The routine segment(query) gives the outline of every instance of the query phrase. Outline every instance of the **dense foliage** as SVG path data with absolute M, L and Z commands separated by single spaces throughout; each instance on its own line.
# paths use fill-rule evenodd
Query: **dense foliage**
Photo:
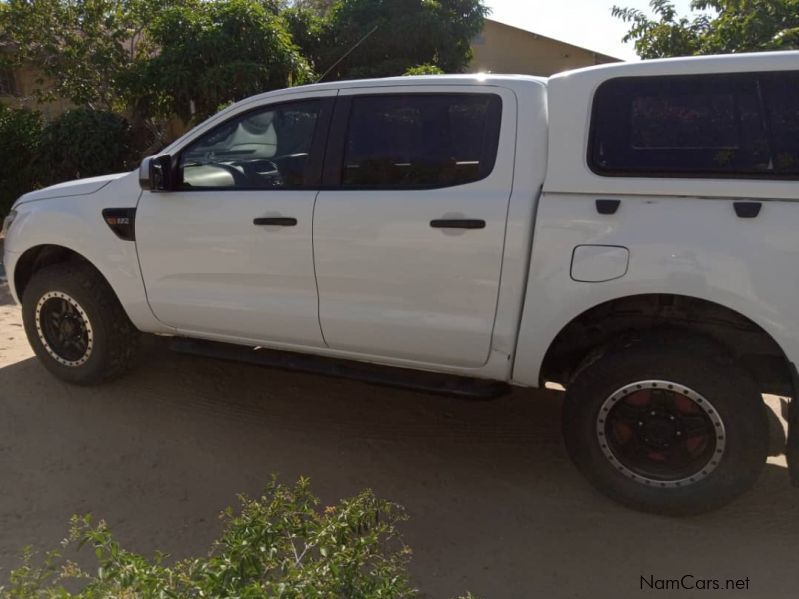
M 260 92 L 308 82 L 312 79 L 310 68 L 295 46 L 282 18 L 260 3 L 252 0 L 226 0 L 222 2 L 202 2 L 194 6 L 179 6 L 165 10 L 150 26 L 148 32 L 158 53 L 136 62 L 128 81 L 132 96 L 137 100 L 137 109 L 146 113 L 167 116 L 176 115 L 186 121 L 195 116 L 204 118 L 216 112 L 219 106 Z
M 71 179 L 129 170 L 134 167 L 138 159 L 134 133 L 127 119 L 116 113 L 85 108 L 70 110 L 46 124 L 38 112 L 24 109 L 15 109 L 0 105 L 0 162 L 3 166 L 0 181 L 0 218 L 6 214 L 15 200 L 24 193 L 40 187 Z
M 448 72 L 461 72 L 471 59 L 470 39 L 481 30 L 487 10 L 480 0 L 311 0 L 290 3 L 279 0 L 172 0 L 166 3 L 155 0 L 8 0 L 0 3 L 0 45 L 10 50 L 1 54 L 5 62 L 36 67 L 42 76 L 37 95 L 40 100 L 64 98 L 76 106 L 127 112 L 133 121 L 204 118 L 220 106 L 255 93 L 310 82 L 325 73 L 327 79 L 399 75 L 416 66 L 430 64 Z
M 255 598 L 270 597 L 311 599 L 315 598 L 380 599 L 414 597 L 418 594 L 410 585 L 406 571 L 411 552 L 399 539 L 395 524 L 405 518 L 401 508 L 367 491 L 320 510 L 319 500 L 311 493 L 307 479 L 302 479 L 292 488 L 272 482 L 258 499 L 242 498 L 239 512 L 228 509 L 223 515 L 224 530 L 206 557 L 187 559 L 168 566 L 166 556 L 159 554 L 151 559 L 124 549 L 114 538 L 105 523 L 93 524 L 89 517 L 74 518 L 67 545 L 92 547 L 97 563 L 96 571 L 90 572 L 63 558 L 60 552 L 51 552 L 37 565 L 31 552 L 27 552 L 24 564 L 11 573 L 8 587 L 0 589 L 0 596 L 9 599 L 60 598 L 79 597 L 85 599 L 112 597 L 216 598 L 223 597 Z
M 35 163 L 42 172 L 46 172 L 49 181 L 60 181 L 128 170 L 132 169 L 132 130 L 128 121 L 122 116 L 113 112 L 97 111 L 83 108 L 68 111 L 44 127 Z
M 446 73 L 441 68 L 435 65 L 429 64 L 424 64 L 416 66 L 410 68 L 405 71 L 404 75 L 408 76 L 431 75 L 437 75 Z
M 638 56 L 646 58 L 793 49 L 799 48 L 799 0 L 693 0 L 691 6 L 693 17 L 678 15 L 673 3 L 669 0 L 651 0 L 650 5 L 654 14 L 654 19 L 639 9 L 614 7 L 613 14 L 631 26 L 623 41 L 633 41 Z
M 0 179 L 0 217 L 7 213 L 12 203 L 18 196 L 36 186 L 36 177 L 37 171 L 33 166 L 34 159 L 37 155 L 43 126 L 41 117 L 38 113 L 26 110 L 8 108 L 0 104 L 0 163 L 4 175 Z
M 434 65 L 444 72 L 455 73 L 463 71 L 471 59 L 470 40 L 481 31 L 488 11 L 480 0 L 342 0 L 333 3 L 317 2 L 301 3 L 285 12 L 293 36 L 318 73 L 328 80 L 399 75 L 414 67 L 427 64 Z M 358 49 L 345 56 L 345 52 L 360 42 Z
M 14 66 L 34 66 L 42 76 L 35 94 L 39 100 L 63 98 L 76 105 L 105 110 L 124 109 L 126 97 L 123 82 L 124 76 L 136 58 L 146 56 L 150 50 L 145 33 L 148 21 L 157 16 L 161 4 L 154 0 L 6 0 L 0 3 L 0 45 L 7 47 L 2 58 Z

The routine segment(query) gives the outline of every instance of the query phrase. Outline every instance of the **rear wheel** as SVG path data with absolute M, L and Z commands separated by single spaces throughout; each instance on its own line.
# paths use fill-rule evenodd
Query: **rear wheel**
M 26 287 L 22 299 L 23 324 L 30 344 L 46 368 L 63 380 L 77 384 L 92 384 L 106 381 L 122 374 L 133 365 L 138 350 L 140 334 L 130 321 L 111 288 L 102 276 L 91 265 L 68 263 L 49 266 L 35 273 Z
M 567 448 L 576 465 L 595 487 L 616 500 L 640 510 L 674 514 L 696 513 L 716 508 L 732 500 L 754 483 L 767 459 L 769 434 L 766 407 L 753 380 L 702 341 L 689 339 L 665 340 L 639 342 L 620 350 L 609 352 L 582 369 L 568 388 L 564 404 L 564 434 Z

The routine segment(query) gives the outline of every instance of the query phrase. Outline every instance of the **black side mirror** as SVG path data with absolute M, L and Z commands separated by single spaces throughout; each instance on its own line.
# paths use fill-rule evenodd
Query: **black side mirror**
M 154 191 L 167 191 L 173 188 L 172 156 L 168 155 L 161 155 L 159 156 L 151 156 L 142 160 L 139 169 L 139 180 L 140 186 L 143 190 Z

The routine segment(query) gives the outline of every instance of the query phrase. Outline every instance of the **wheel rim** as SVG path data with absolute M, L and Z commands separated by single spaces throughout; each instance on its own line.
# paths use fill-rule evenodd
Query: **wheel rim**
M 44 294 L 37 303 L 35 310 L 35 320 L 38 337 L 48 354 L 61 364 L 70 367 L 77 367 L 85 363 L 92 354 L 94 336 L 90 320 L 78 302 L 66 293 L 53 291 Z
M 694 484 L 710 475 L 719 465 L 726 449 L 726 436 L 723 422 L 716 409 L 703 395 L 688 387 L 674 382 L 661 380 L 642 380 L 622 387 L 609 396 L 600 407 L 596 423 L 596 433 L 602 452 L 618 471 L 625 476 L 642 484 L 659 487 L 679 487 Z

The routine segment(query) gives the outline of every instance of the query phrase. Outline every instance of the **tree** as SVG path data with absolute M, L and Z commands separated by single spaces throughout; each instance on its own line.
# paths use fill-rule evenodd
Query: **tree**
M 330 69 L 325 78 L 330 80 L 400 75 L 417 66 L 428 64 L 450 73 L 463 71 L 471 59 L 471 39 L 481 31 L 488 11 L 481 0 L 340 0 L 332 4 L 319 0 L 299 3 L 285 12 L 291 34 L 320 76 Z M 348 55 L 343 55 L 360 42 L 359 46 Z
M 136 59 L 153 51 L 146 37 L 146 24 L 162 10 L 163 3 L 156 0 L 8 0 L 0 4 L 0 29 L 3 45 L 10 47 L 10 52 L 4 53 L 5 58 L 16 66 L 24 64 L 37 68 L 42 75 L 36 95 L 42 101 L 63 98 L 76 105 L 94 109 L 119 110 L 125 108 L 125 94 L 121 84 L 125 74 Z M 195 0 L 176 0 L 180 5 Z
M 132 168 L 136 162 L 132 150 L 133 137 L 129 121 L 117 113 L 78 108 L 69 110 L 44 126 L 34 164 L 42 172 L 47 173 L 47 179 L 40 182 L 48 183 L 123 171 Z
M 37 94 L 40 100 L 63 98 L 77 106 L 100 110 L 127 111 L 134 125 L 155 117 L 164 120 L 176 115 L 185 120 L 209 115 L 219 106 L 254 93 L 313 80 L 312 69 L 329 79 L 397 75 L 423 64 L 448 72 L 460 72 L 471 59 L 470 39 L 481 30 L 487 10 L 480 0 L 299 0 L 289 5 L 287 0 L 121 0 L 1 0 L 0 5 L 0 44 L 12 52 L 0 52 L 2 59 L 35 67 L 43 74 Z
M 651 0 L 650 5 L 655 15 L 654 19 L 638 9 L 613 7 L 612 14 L 631 26 L 623 41 L 628 42 L 633 41 L 638 55 L 642 58 L 653 58 L 707 54 L 750 52 L 799 48 L 799 0 L 692 0 L 691 10 L 697 14 L 691 18 L 677 15 L 673 2 L 669 0 Z
M 713 10 L 718 14 L 718 18 L 712 20 L 703 41 L 702 53 L 728 53 L 750 51 L 785 50 L 799 48 L 799 0 L 710 0 L 694 0 L 694 6 L 699 10 Z
M 100 119 L 105 112 L 127 112 L 134 126 L 139 149 L 161 147 L 165 141 L 166 119 L 153 119 L 151 115 L 131 110 L 134 98 L 140 96 L 140 90 L 131 88 L 133 66 L 147 60 L 156 53 L 148 28 L 164 9 L 164 3 L 159 0 L 8 0 L 0 3 L 0 44 L 8 50 L 0 55 L 6 64 L 36 68 L 40 76 L 34 96 L 41 102 L 63 98 L 77 107 L 97 111 Z M 192 6 L 200 0 L 173 0 L 169 6 Z
M 409 68 L 403 75 L 408 76 L 431 75 L 437 75 L 444 74 L 444 71 L 436 65 L 427 64 L 424 64 Z
M 0 104 L 0 164 L 2 164 L 2 177 L 0 177 L 0 217 L 5 216 L 13 203 L 21 194 L 29 190 L 38 183 L 36 169 L 33 168 L 33 162 L 39 151 L 43 124 L 40 113 L 22 109 L 13 109 Z
M 187 123 L 208 116 L 224 105 L 253 94 L 309 81 L 310 69 L 292 41 L 280 12 L 286 7 L 280 0 L 172 0 L 168 3 L 155 0 L 0 0 L 0 44 L 11 50 L 0 57 L 14 66 L 34 66 L 42 76 L 35 94 L 40 102 L 62 97 L 78 107 L 101 111 L 125 112 L 132 124 L 137 147 L 145 153 L 155 152 L 167 142 L 168 123 L 177 116 Z
M 193 6 L 179 6 L 167 9 L 147 28 L 154 47 L 158 49 L 155 55 L 141 57 L 132 70 L 128 83 L 137 111 L 149 114 L 176 115 L 187 121 L 194 117 L 204 118 L 216 112 L 220 106 L 257 93 L 307 82 L 311 76 L 310 68 L 293 42 L 282 17 L 269 7 L 275 6 L 254 0 L 227 0 L 215 2 L 202 2 Z
M 9 0 L 0 4 L 0 42 L 12 50 L 4 55 L 16 65 L 26 64 L 37 68 L 43 76 L 37 94 L 39 100 L 65 98 L 77 106 L 120 111 L 133 108 L 137 116 L 190 116 L 192 101 L 199 116 L 206 116 L 220 105 L 250 94 L 306 81 L 311 71 L 294 45 L 279 12 L 284 7 L 276 0 L 173 0 L 167 3 L 156 0 Z
M 336 0 L 294 0 L 293 6 L 304 9 L 309 9 L 321 16 L 327 14 L 336 2 Z

